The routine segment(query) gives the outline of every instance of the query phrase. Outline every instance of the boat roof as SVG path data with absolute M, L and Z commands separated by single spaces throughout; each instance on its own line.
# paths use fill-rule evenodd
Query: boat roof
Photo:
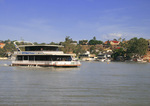
M 42 46 L 43 48 L 43 46 L 48 47 L 65 47 L 61 45 L 20 45 L 17 47 L 38 47 Z

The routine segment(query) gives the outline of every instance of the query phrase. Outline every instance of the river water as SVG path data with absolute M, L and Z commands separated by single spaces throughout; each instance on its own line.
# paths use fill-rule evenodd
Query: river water
M 44 68 L 38 67 L 12 67 L 7 65 L 12 63 L 9 61 L 0 61 L 0 106 L 59 106 L 150 106 L 150 64 L 148 63 L 144 64 L 140 63 L 131 63 L 121 62 L 123 63 L 115 62 L 110 62 L 109 64 L 100 62 L 82 62 L 82 66 L 75 68 L 65 68 L 43 67 Z

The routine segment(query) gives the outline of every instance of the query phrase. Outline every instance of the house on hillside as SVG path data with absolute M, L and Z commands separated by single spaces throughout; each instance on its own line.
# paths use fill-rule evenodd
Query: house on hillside
M 0 48 L 2 49 L 5 45 L 5 43 L 0 43 Z
M 113 46 L 118 46 L 120 43 L 120 41 L 110 41 L 110 44 Z
M 104 42 L 104 46 L 107 47 L 109 43 L 112 47 L 112 48 L 116 48 L 119 47 L 120 41 L 116 41 L 112 40 L 114 41 L 106 41 Z
M 78 43 L 77 42 L 77 41 L 72 41 L 71 44 L 75 45 L 76 47 Z

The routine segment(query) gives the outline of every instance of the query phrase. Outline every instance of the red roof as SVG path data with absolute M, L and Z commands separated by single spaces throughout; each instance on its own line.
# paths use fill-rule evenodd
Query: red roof
M 111 41 L 114 43 L 119 43 L 119 41 Z
M 104 44 L 107 44 L 108 43 L 108 41 L 105 41 L 105 43 Z M 109 42 L 110 42 L 110 41 Z
M 4 43 L 0 43 L 0 45 L 4 45 Z
M 115 48 L 118 49 L 120 49 L 120 47 Z

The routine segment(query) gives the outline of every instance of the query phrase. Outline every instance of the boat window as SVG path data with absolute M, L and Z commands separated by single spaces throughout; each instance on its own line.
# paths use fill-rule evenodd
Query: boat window
M 17 56 L 17 60 L 23 60 L 22 56 Z
M 32 61 L 34 60 L 34 56 L 29 56 L 29 60 Z
M 24 56 L 24 60 L 28 60 L 28 56 Z
M 36 46 L 34 47 L 25 47 L 25 51 L 58 51 L 58 47 L 54 47 L 44 46 Z
M 29 56 L 17 56 L 17 60 L 23 60 L 36 61 L 71 61 L 72 60 L 71 56 L 57 56 L 49 55 L 45 56 L 41 55 L 35 56 L 27 55 Z

